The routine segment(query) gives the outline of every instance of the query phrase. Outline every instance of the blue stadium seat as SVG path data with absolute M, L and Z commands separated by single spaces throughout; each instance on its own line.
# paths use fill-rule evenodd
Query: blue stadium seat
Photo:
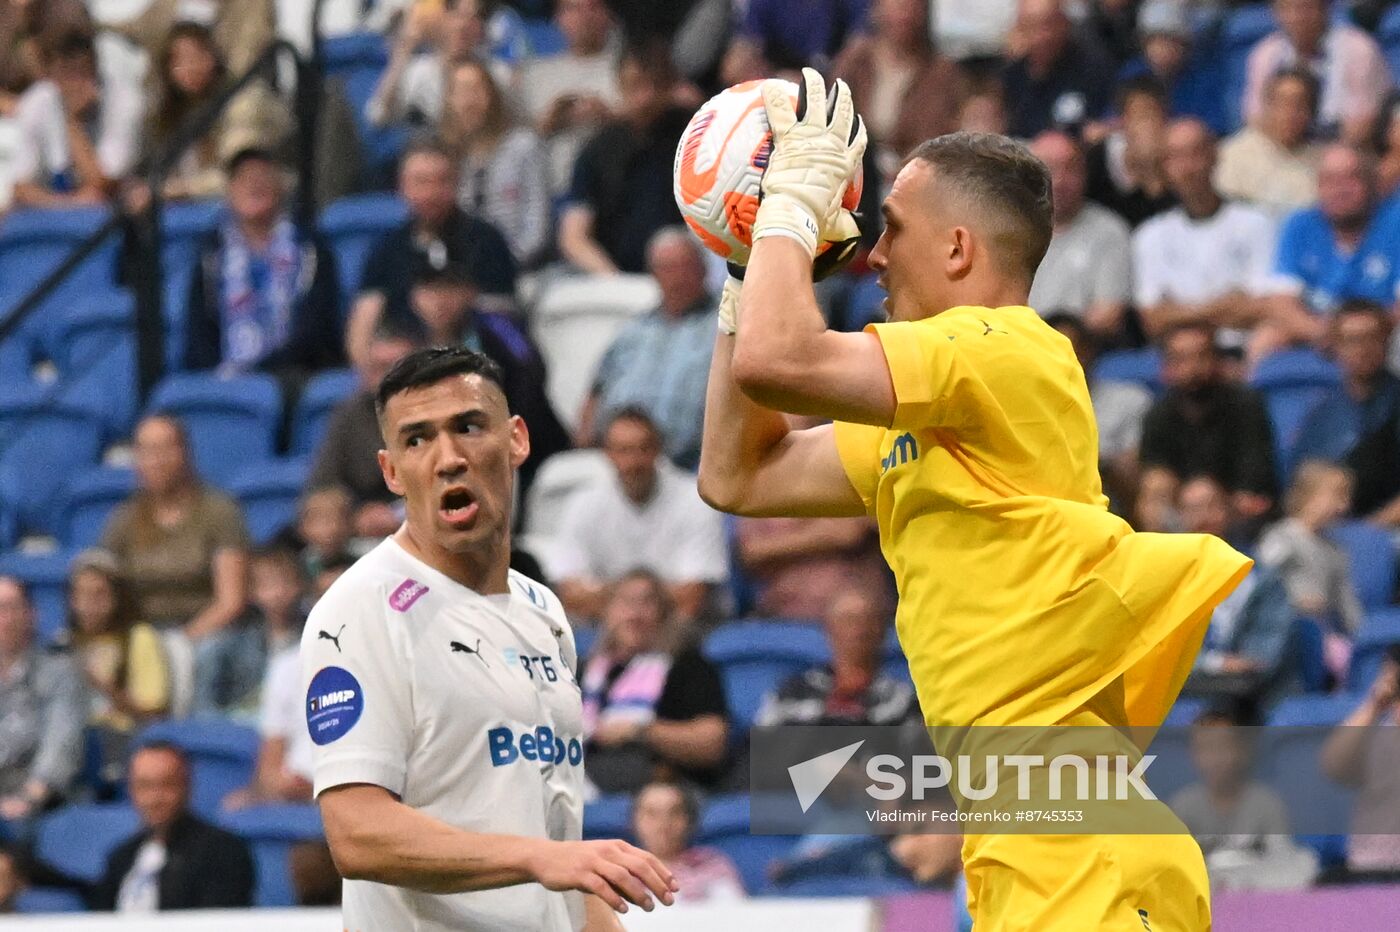
M 182 720 L 169 720 L 153 724 L 140 733 L 134 746 L 156 741 L 165 741 L 181 747 L 190 759 L 192 772 L 191 810 L 204 818 L 214 818 L 218 814 L 224 797 L 233 791 L 247 785 L 252 778 L 259 744 L 258 734 L 254 729 L 220 718 L 194 718 Z
M 372 249 L 381 237 L 402 225 L 408 219 L 407 204 L 395 194 L 367 194 L 341 199 L 329 205 L 320 215 L 320 229 L 335 254 L 342 292 L 348 304 L 358 292 L 364 265 Z
M 135 473 L 130 469 L 114 467 L 97 467 L 75 474 L 66 487 L 59 515 L 59 536 L 65 546 L 76 549 L 95 546 L 99 541 L 112 511 L 136 490 Z
M 138 396 L 134 299 L 129 292 L 116 289 L 93 294 L 70 304 L 52 331 L 50 354 L 64 382 L 63 397 L 102 413 L 109 440 L 126 436 L 134 425 Z
M 1376 32 L 1376 39 L 1381 46 L 1392 76 L 1392 80 L 1400 82 L 1400 6 L 1393 6 L 1383 15 Z
M 172 413 L 180 418 L 191 440 L 195 464 L 201 476 L 216 485 L 223 485 L 246 464 L 271 458 L 281 416 L 282 400 L 277 382 L 267 375 L 245 375 L 224 379 L 209 373 L 184 373 L 167 377 L 157 386 L 147 406 L 148 411 Z
M 396 164 L 413 131 L 412 127 L 401 124 L 378 127 L 371 125 L 365 116 L 365 108 L 379 82 L 382 71 L 379 67 L 356 67 L 334 78 L 340 81 L 356 122 L 360 141 L 365 158 L 368 187 L 372 189 L 391 187 Z
M 632 838 L 631 818 L 632 798 L 627 794 L 615 794 L 602 796 L 585 804 L 583 831 L 583 837 L 587 839 L 601 839 L 620 838 L 628 840 Z
M 723 681 L 728 709 L 734 726 L 730 741 L 742 743 L 766 694 L 777 687 L 786 677 L 815 665 L 827 663 L 829 656 L 829 646 L 820 627 L 814 623 L 774 621 L 746 621 L 723 624 L 705 639 L 702 650 L 710 661 L 719 667 Z
M 17 914 L 46 914 L 83 912 L 87 909 L 82 896 L 74 890 L 54 887 L 31 887 L 20 892 L 15 900 L 14 909 Z
M 1362 693 L 1369 689 L 1377 677 L 1389 646 L 1400 643 L 1400 608 L 1390 608 L 1375 612 L 1367 616 L 1355 640 L 1348 673 L 1348 689 L 1353 693 Z
M 1334 716 L 1341 705 L 1327 707 L 1319 703 L 1314 710 L 1318 715 L 1303 714 L 1304 721 L 1287 723 L 1301 727 L 1270 727 L 1264 731 L 1263 768 L 1268 783 L 1282 799 L 1286 811 L 1292 815 L 1292 825 L 1297 841 L 1313 849 L 1324 866 L 1336 863 L 1345 854 L 1344 833 L 1349 830 L 1354 791 L 1333 782 L 1322 775 L 1319 761 L 1321 752 L 1329 733 L 1328 729 L 1316 726 L 1337 723 L 1316 720 Z M 1269 721 L 1271 726 L 1278 726 L 1279 710 L 1275 710 Z M 1324 826 L 1331 831 L 1325 835 L 1314 830 Z M 1344 697 L 1353 705 L 1355 697 Z M 1338 697 L 1310 697 L 1330 700 Z
M 1310 350 L 1286 350 L 1269 355 L 1260 361 L 1251 380 L 1252 386 L 1263 394 L 1273 429 L 1275 453 L 1281 479 L 1285 479 L 1291 468 L 1293 454 L 1304 419 L 1316 404 L 1341 381 L 1336 365 Z
M 60 867 L 67 875 L 89 883 L 98 881 L 104 872 L 107 859 L 115 848 L 141 828 L 135 809 L 125 804 L 88 804 L 66 806 L 46 816 L 40 821 L 35 837 L 35 854 L 43 862 Z
M 750 834 L 749 797 L 745 794 L 712 797 L 703 809 L 696 839 L 697 844 L 712 846 L 722 851 L 733 861 L 750 893 L 756 893 L 766 887 L 766 872 L 770 864 L 786 855 L 791 849 L 796 839 L 791 836 Z
M 80 406 L 71 399 L 57 399 L 50 388 L 35 386 L 6 391 L 0 398 L 0 497 L 18 506 L 22 526 L 33 529 L 54 530 L 54 509 L 66 480 L 73 472 L 97 463 L 102 448 L 103 430 L 100 413 Z
M 567 49 L 567 40 L 557 25 L 550 20 L 540 19 L 525 19 L 523 25 L 526 40 L 533 54 L 539 56 L 549 56 L 559 54 Z
M 1193 723 L 1198 716 L 1208 708 L 1208 704 L 1205 700 L 1189 697 L 1178 698 L 1169 710 L 1163 723 L 1164 727 L 1175 727 L 1188 726 Z
M 588 657 L 597 638 L 598 634 L 596 626 L 594 627 L 575 627 L 573 631 L 577 655 L 581 662 Z
M 1274 728 L 1324 727 L 1339 724 L 1354 708 L 1358 700 L 1355 695 L 1337 694 L 1338 695 L 1292 697 L 1281 700 L 1267 716 L 1267 725 Z
M 278 459 L 249 464 L 243 467 L 230 478 L 226 488 L 240 503 L 249 532 L 254 542 L 259 545 L 266 544 L 296 518 L 298 502 L 301 496 L 310 464 L 306 457 L 290 459 Z
M 883 303 L 887 293 L 878 283 L 878 277 L 873 273 L 860 278 L 848 294 L 844 329 L 857 332 L 870 322 L 879 322 L 884 320 Z
M 1246 82 L 1246 66 L 1249 53 L 1257 42 L 1274 30 L 1275 22 L 1271 9 L 1265 5 L 1243 7 L 1230 13 L 1224 23 L 1221 36 L 1220 47 L 1224 60 L 1225 81 L 1222 92 L 1225 98 L 1227 122 L 1232 130 L 1243 124 L 1241 104 Z
M 104 207 L 80 207 L 74 208 L 20 210 L 7 215 L 0 223 L 0 279 L 8 293 L 28 291 L 67 258 L 74 248 L 110 218 L 110 211 Z M 112 234 L 68 279 L 53 298 L 79 293 L 94 285 L 111 285 L 115 280 L 120 235 Z M 0 307 L 0 317 L 10 309 Z
M 28 380 L 34 363 L 34 347 L 31 333 L 23 326 L 0 343 L 0 376 L 6 384 Z M 13 304 L 8 293 L 0 295 L 0 320 Z M 19 296 L 15 295 L 14 300 L 19 300 Z
M 317 374 L 308 381 L 297 403 L 292 425 L 290 454 L 297 456 L 314 454 L 320 446 L 332 412 L 341 401 L 355 393 L 359 387 L 358 376 L 352 370 L 334 370 Z
M 289 856 L 292 846 L 299 842 L 322 840 L 324 835 L 319 809 L 315 804 L 298 805 L 268 805 L 222 814 L 219 821 L 224 828 L 238 835 L 249 843 L 254 859 L 256 880 L 254 905 L 260 907 L 289 907 L 298 905 L 291 875 Z
M 1092 377 L 1094 381 L 1115 381 L 1135 383 L 1155 393 L 1160 393 L 1162 387 L 1160 378 L 1161 356 L 1156 349 L 1148 348 L 1135 350 L 1122 350 L 1105 353 L 1098 359 L 1093 368 Z
M 1328 691 L 1330 680 L 1330 674 L 1325 661 L 1324 633 L 1323 627 L 1312 618 L 1300 617 L 1295 620 L 1295 640 L 1299 654 L 1301 679 L 1305 690 L 1309 693 L 1320 694 Z
M 740 516 L 725 513 L 722 517 L 728 556 L 728 587 L 733 611 L 737 617 L 745 617 L 753 611 L 758 597 L 758 587 L 756 582 L 747 572 L 742 562 L 738 534 Z
M 40 643 L 51 642 L 63 626 L 66 615 L 68 567 L 75 553 L 69 551 L 35 554 L 12 552 L 0 555 L 0 575 L 12 575 L 26 583 L 36 614 L 36 633 Z
M 224 214 L 225 206 L 221 199 L 177 202 L 166 205 L 161 216 L 161 270 L 164 281 L 163 298 L 163 314 L 166 331 L 166 359 L 168 371 L 177 371 L 183 367 L 183 357 L 187 328 L 189 291 L 196 269 L 201 241 L 216 230 Z
M 388 64 L 389 48 L 384 36 L 375 32 L 362 32 L 325 38 L 322 46 L 323 66 L 328 77 L 340 76 L 347 72 L 364 68 L 381 70 Z
M 1346 551 L 1353 583 L 1358 598 L 1368 610 L 1385 607 L 1390 604 L 1396 587 L 1397 567 L 1397 553 L 1389 533 L 1366 522 L 1356 521 L 1336 526 L 1330 533 L 1331 538 Z
M 1164 728 L 1158 731 L 1146 753 L 1156 756 L 1145 772 L 1146 780 L 1151 789 L 1160 799 L 1169 800 L 1175 794 L 1199 778 L 1190 754 L 1190 726 Z
M 6 550 L 14 546 L 19 538 L 19 520 L 17 507 L 8 503 L 0 497 L 0 551 Z

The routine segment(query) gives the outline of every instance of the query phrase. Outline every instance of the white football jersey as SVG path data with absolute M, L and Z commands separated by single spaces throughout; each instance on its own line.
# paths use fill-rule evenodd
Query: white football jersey
M 581 838 L 583 779 L 581 705 L 574 637 L 557 597 L 544 586 L 512 571 L 508 595 L 482 596 L 424 564 L 389 537 L 335 582 L 311 613 L 303 635 L 301 656 L 308 731 L 314 744 L 315 794 L 349 782 L 383 786 L 407 805 L 463 830 L 565 840 Z M 436 895 L 368 881 L 343 882 L 343 925 L 349 932 L 479 930 L 483 932 L 557 932 L 580 929 L 585 918 L 582 894 L 552 892 L 535 883 L 476 892 Z

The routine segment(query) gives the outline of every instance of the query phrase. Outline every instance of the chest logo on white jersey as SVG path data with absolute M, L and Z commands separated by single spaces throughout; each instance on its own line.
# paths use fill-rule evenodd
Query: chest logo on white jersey
M 481 640 L 477 637 L 475 647 L 471 647 L 461 642 L 454 640 L 449 642 L 450 650 L 454 654 L 459 652 L 474 655 L 484 664 L 489 666 L 485 657 L 480 651 Z
M 314 676 L 308 689 L 306 710 L 308 730 L 314 744 L 324 745 L 343 737 L 358 722 L 364 707 L 363 691 L 355 676 L 341 667 L 330 666 L 321 669 Z

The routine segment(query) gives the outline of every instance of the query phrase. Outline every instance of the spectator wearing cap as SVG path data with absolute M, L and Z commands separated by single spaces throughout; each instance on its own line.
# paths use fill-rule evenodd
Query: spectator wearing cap
M 653 44 L 630 48 L 618 61 L 618 81 L 621 97 L 618 118 L 606 124 L 580 152 L 558 227 L 558 248 L 563 259 L 582 272 L 598 275 L 645 272 L 647 243 L 658 230 L 681 221 L 673 196 L 675 151 L 692 111 L 671 104 L 676 78 L 667 49 Z
M 1298 68 L 1273 74 L 1265 84 L 1262 108 L 1254 123 L 1242 129 L 1221 144 L 1215 179 L 1216 185 L 1224 196 L 1248 202 L 1277 215 L 1301 208 L 1313 202 L 1317 195 L 1317 176 L 1322 147 L 1311 141 L 1311 129 L 1316 115 L 1318 83 L 1310 72 Z
M 1273 256 L 1274 226 L 1268 216 L 1253 207 L 1225 200 L 1215 188 L 1216 139 L 1207 126 L 1192 117 L 1174 121 L 1168 128 L 1164 165 L 1171 190 L 1180 204 L 1143 224 L 1133 236 L 1135 303 L 1148 334 L 1157 335 L 1180 323 L 1200 322 L 1219 327 L 1248 327 L 1257 318 L 1258 296 L 1265 289 Z
M 744 80 L 750 75 L 792 71 L 809 66 L 825 72 L 849 38 L 865 27 L 871 0 L 748 0 L 722 64 L 722 78 L 729 84 Z
M 1176 200 L 1168 185 L 1163 164 L 1168 111 L 1167 92 L 1155 78 L 1145 74 L 1120 82 L 1115 95 L 1120 125 L 1087 150 L 1087 195 L 1089 199 L 1110 209 L 1135 228 L 1148 219 L 1175 206 Z
M 420 335 L 407 325 L 384 324 L 374 333 L 366 350 L 353 362 L 358 384 L 356 391 L 333 408 L 321 445 L 315 455 L 308 483 L 309 488 L 344 487 L 351 499 L 354 536 L 377 539 L 392 534 L 402 522 L 403 516 L 397 505 L 397 497 L 385 485 L 377 460 L 377 451 L 384 447 L 373 399 L 379 382 L 398 361 L 422 345 Z
M 1276 493 L 1276 473 L 1273 461 L 1272 430 L 1262 398 L 1254 390 L 1226 381 L 1213 327 L 1199 322 L 1176 324 L 1161 336 L 1163 380 L 1168 392 L 1146 413 L 1140 454 L 1143 471 L 1138 500 L 1139 526 L 1150 530 L 1165 530 L 1161 515 L 1169 514 L 1180 485 L 1188 478 L 1204 475 L 1219 483 L 1231 497 L 1232 510 L 1246 520 L 1257 520 L 1271 511 Z
M 504 389 L 511 412 L 522 417 L 530 431 L 530 457 L 520 469 L 522 491 L 527 488 L 540 464 L 554 453 L 571 447 L 569 435 L 558 419 L 544 390 L 547 383 L 544 361 L 537 347 L 515 320 L 504 314 L 479 310 L 476 305 L 477 291 L 465 264 L 450 258 L 444 265 L 436 265 L 428 255 L 418 257 L 409 301 L 422 343 L 429 346 L 463 345 L 489 356 L 501 366 L 504 376 Z
M 1156 79 L 1167 90 L 1172 116 L 1188 116 L 1198 118 L 1218 134 L 1226 131 L 1228 123 L 1216 71 L 1194 54 L 1193 34 L 1186 4 L 1178 0 L 1148 0 L 1138 9 L 1136 27 L 1138 41 L 1142 51 L 1140 58 L 1128 64 L 1119 75 L 1120 80 L 1146 74 Z
M 229 372 L 268 371 L 294 386 L 314 371 L 335 366 L 343 360 L 339 318 L 339 287 L 333 254 L 315 232 L 300 229 L 288 214 L 286 171 L 269 151 L 245 148 L 230 160 L 228 170 L 228 215 L 200 247 L 197 269 L 190 286 L 188 331 L 184 360 L 186 369 Z
M 70 32 L 44 42 L 41 55 L 45 77 L 28 88 L 15 104 L 14 119 L 20 133 L 14 163 L 14 204 L 22 207 L 57 207 L 106 201 L 133 167 L 139 150 L 138 138 L 144 105 L 140 90 L 123 82 L 101 80 L 93 37 L 85 32 Z
M 1364 31 L 1342 20 L 1330 20 L 1328 0 L 1273 0 L 1273 10 L 1279 29 L 1260 40 L 1248 55 L 1242 111 L 1246 121 L 1253 123 L 1263 111 L 1265 87 L 1270 76 L 1288 68 L 1301 67 L 1318 76 L 1321 87 L 1318 118 L 1324 128 L 1339 132 L 1344 139 L 1363 144 L 1392 82 L 1383 54 L 1374 39 Z
M 1124 314 L 1132 293 L 1132 260 L 1129 225 L 1107 209 L 1085 200 L 1086 168 L 1083 151 L 1076 139 L 1056 130 L 1040 134 L 1031 144 L 1031 151 L 1046 164 L 1052 179 L 1053 235 L 1047 252 L 1035 274 L 1028 303 L 1043 314 L 1058 310 L 1081 317 L 1086 327 L 1098 338 L 1113 343 L 1123 332 Z
M 1260 334 L 1276 346 L 1297 342 L 1323 342 L 1327 332 L 1326 319 L 1346 300 L 1361 299 L 1388 307 L 1394 303 L 1400 276 L 1400 202 L 1379 199 L 1375 159 L 1369 152 L 1341 142 L 1326 147 L 1319 161 L 1317 205 L 1293 213 L 1284 224 L 1279 237 L 1265 333 Z
M 1003 93 L 1009 108 L 1009 135 L 1029 139 L 1053 127 L 1074 127 L 1098 119 L 1108 107 L 1113 81 L 1113 64 L 1099 49 L 1076 38 L 1061 0 L 1021 0 L 1016 22 L 1015 37 L 1021 54 L 1008 65 L 1003 75 Z
M 599 618 L 612 584 L 638 566 L 655 573 L 664 581 L 681 619 L 693 619 L 707 609 L 713 587 L 725 581 L 727 564 L 721 516 L 701 501 L 693 474 L 681 472 L 663 459 L 660 433 L 646 411 L 626 407 L 614 414 L 602 432 L 602 446 L 612 468 L 607 476 L 576 491 L 564 505 L 560 528 L 546 561 L 550 577 L 558 581 L 559 595 L 570 615 L 583 619 Z
M 1352 513 L 1390 527 L 1400 526 L 1400 380 L 1386 369 L 1386 355 L 1392 329 L 1391 317 L 1385 308 L 1362 300 L 1343 303 L 1329 323 L 1331 352 L 1341 373 L 1341 384 L 1327 392 L 1305 416 L 1293 450 L 1296 461 L 1312 459 L 1347 465 L 1355 476 Z
M 87 719 L 88 699 L 79 670 L 69 654 L 44 651 L 35 641 L 34 610 L 24 584 L 14 577 L 0 575 L 0 820 L 25 820 L 37 814 L 68 791 L 81 766 L 83 746 L 82 728 Z
M 579 436 L 581 446 L 597 443 L 596 428 L 622 409 L 635 406 L 647 411 L 661 432 L 667 456 L 679 467 L 694 470 L 698 465 L 704 410 L 705 391 L 713 348 L 710 316 L 715 303 L 705 284 L 705 262 L 695 239 L 682 227 L 667 227 L 655 234 L 648 248 L 648 268 L 659 287 L 661 298 L 658 308 L 629 322 L 617 335 L 601 360 L 580 419 Z
M 377 329 L 384 320 L 413 325 L 409 297 L 414 269 L 425 260 L 440 268 L 451 262 L 465 267 L 479 294 L 482 306 L 494 310 L 513 310 L 517 266 L 507 241 L 493 225 L 460 209 L 457 202 L 459 186 L 457 157 L 451 148 L 438 139 L 420 138 L 409 144 L 400 161 L 399 192 L 408 205 L 409 218 L 401 227 L 384 235 L 373 247 L 364 265 L 360 291 L 352 305 L 346 329 L 346 349 L 351 362 L 359 366 Z

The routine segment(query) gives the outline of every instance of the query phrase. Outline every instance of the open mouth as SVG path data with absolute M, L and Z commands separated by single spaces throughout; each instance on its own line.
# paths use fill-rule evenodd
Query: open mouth
M 454 525 L 460 525 L 469 524 L 476 516 L 478 509 L 478 505 L 470 492 L 463 488 L 457 487 L 448 490 L 443 493 L 440 503 L 440 514 L 447 523 Z

